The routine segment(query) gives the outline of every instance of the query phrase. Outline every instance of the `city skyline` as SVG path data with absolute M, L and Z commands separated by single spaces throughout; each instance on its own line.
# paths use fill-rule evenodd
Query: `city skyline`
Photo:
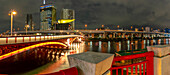
M 106 1 L 100 0 L 92 0 L 94 1 L 88 0 L 84 1 L 84 0 L 79 1 L 75 0 L 70 1 L 68 0 L 62 1 L 64 0 L 59 0 L 55 1 L 51 0 L 46 0 L 46 3 L 52 3 L 57 9 L 57 19 L 59 19 L 60 12 L 62 8 L 74 9 L 76 14 L 76 29 L 83 29 L 85 24 L 87 24 L 87 28 L 89 29 L 93 29 L 101 27 L 101 25 L 110 26 L 110 28 L 115 26 L 120 24 L 120 28 L 129 28 L 129 30 L 132 24 L 136 26 L 136 27 L 147 26 L 163 29 L 166 28 L 170 28 L 170 20 L 169 15 L 170 17 L 169 7 L 170 1 L 143 1 L 135 1 L 125 0 L 127 1 L 121 0 L 104 0 Z M 35 23 L 35 29 L 39 29 L 40 24 L 39 21 L 39 12 L 40 14 L 39 7 L 43 4 L 43 0 L 36 0 L 32 1 L 28 0 L 11 0 L 13 1 L 6 0 L 2 0 L 0 1 L 1 5 L 0 6 L 2 11 L 0 15 L 0 21 L 1 27 L 0 33 L 7 31 L 5 30 L 10 30 L 10 16 L 8 16 L 8 12 L 12 9 L 16 10 L 18 14 L 14 16 L 14 29 L 20 28 L 20 30 L 24 30 L 26 13 L 27 14 L 33 14 L 33 20 Z

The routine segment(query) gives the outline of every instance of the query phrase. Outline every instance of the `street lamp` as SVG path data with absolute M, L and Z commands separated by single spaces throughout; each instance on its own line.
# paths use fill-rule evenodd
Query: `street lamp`
M 102 25 L 102 28 L 104 28 L 104 25 Z
M 9 13 L 9 14 L 11 17 L 11 35 L 12 37 L 12 33 L 13 23 L 13 16 L 18 13 L 14 10 L 12 8 Z
M 85 24 L 85 30 L 87 30 L 87 24 Z
M 142 26 L 142 31 L 144 31 L 144 28 Z
M 28 27 L 31 27 L 29 25 L 25 25 L 26 30 L 26 34 L 27 36 L 27 31 Z
M 133 28 L 133 26 L 131 26 L 131 31 Z
M 118 30 L 119 29 L 119 25 L 117 25 Z

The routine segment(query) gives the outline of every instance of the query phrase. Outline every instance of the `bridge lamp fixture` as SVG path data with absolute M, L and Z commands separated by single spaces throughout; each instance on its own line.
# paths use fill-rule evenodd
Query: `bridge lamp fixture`
M 117 25 L 118 30 L 119 29 L 119 25 Z
M 11 35 L 12 37 L 12 33 L 13 23 L 13 16 L 17 14 L 18 13 L 14 10 L 12 9 L 10 10 L 8 15 L 11 16 Z
M 102 29 L 104 26 L 105 25 L 102 25 Z

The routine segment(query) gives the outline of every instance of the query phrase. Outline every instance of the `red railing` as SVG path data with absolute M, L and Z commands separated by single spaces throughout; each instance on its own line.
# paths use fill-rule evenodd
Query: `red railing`
M 143 72 L 143 74 L 144 75 L 154 75 L 154 69 L 153 71 L 154 67 L 153 60 L 154 52 L 151 51 L 149 52 L 138 54 L 123 56 L 114 57 L 112 65 L 110 69 L 111 75 L 122 75 L 126 74 L 124 75 L 130 75 L 128 74 L 133 75 L 142 75 Z M 117 66 L 113 66 L 113 65 L 116 61 L 129 60 L 135 59 L 138 58 L 143 58 L 141 57 L 146 57 L 146 60 L 141 62 L 129 64 L 130 65 Z M 129 68 L 131 69 L 129 73 Z M 143 71 L 142 70 L 143 68 Z

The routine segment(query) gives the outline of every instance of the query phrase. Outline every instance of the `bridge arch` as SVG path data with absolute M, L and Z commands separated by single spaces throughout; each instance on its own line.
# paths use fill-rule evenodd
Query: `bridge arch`
M 50 45 L 60 45 L 65 47 L 69 47 L 65 44 L 60 42 L 44 42 L 40 43 L 28 46 L 14 51 L 3 55 L 1 57 L 0 55 L 0 60 L 4 59 L 17 54 L 31 49 L 43 46 Z

